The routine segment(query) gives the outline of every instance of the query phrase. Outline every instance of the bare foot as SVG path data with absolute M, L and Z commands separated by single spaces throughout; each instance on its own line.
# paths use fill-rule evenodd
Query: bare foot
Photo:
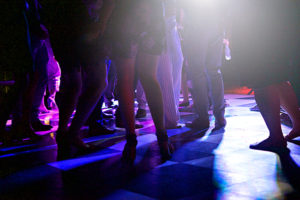
M 300 137 L 300 130 L 298 130 L 298 131 L 293 129 L 289 134 L 285 136 L 285 139 L 288 141 L 290 141 L 294 139 L 295 138 Z
M 250 149 L 260 150 L 276 152 L 285 150 L 289 150 L 287 148 L 287 144 L 285 140 L 279 140 L 279 141 L 271 139 L 272 138 L 268 138 L 258 143 L 250 145 Z

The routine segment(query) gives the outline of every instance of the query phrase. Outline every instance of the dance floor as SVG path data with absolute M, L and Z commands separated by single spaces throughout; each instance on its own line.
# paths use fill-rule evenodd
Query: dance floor
M 125 166 L 121 161 L 121 154 L 125 143 L 124 129 L 118 129 L 115 134 L 86 138 L 85 142 L 91 143 L 97 146 L 97 152 L 67 160 L 56 161 L 57 149 L 53 131 L 45 136 L 41 142 L 33 144 L 29 142 L 8 147 L 0 146 L 0 199 L 127 199 L 131 200 L 170 199 L 219 199 L 224 200 L 235 199 L 239 200 L 248 199 L 300 199 L 299 189 L 300 185 L 300 139 L 287 143 L 291 153 L 279 155 L 271 152 L 254 150 L 249 149 L 249 145 L 266 138 L 269 133 L 259 112 L 250 111 L 249 108 L 255 105 L 253 96 L 226 94 L 226 100 L 229 105 L 226 110 L 227 125 L 225 130 L 213 132 L 214 120 L 211 116 L 211 128 L 205 132 L 194 131 L 186 127 L 178 129 L 167 130 L 170 140 L 175 146 L 175 151 L 170 161 L 162 162 L 160 157 L 154 129 L 149 110 L 147 110 L 147 117 L 138 121 L 145 126 L 138 131 L 137 157 L 133 167 Z M 57 113 L 41 115 L 41 119 L 57 128 Z M 196 117 L 189 108 L 181 111 L 181 124 L 191 120 Z M 284 135 L 290 131 L 290 127 L 282 125 Z

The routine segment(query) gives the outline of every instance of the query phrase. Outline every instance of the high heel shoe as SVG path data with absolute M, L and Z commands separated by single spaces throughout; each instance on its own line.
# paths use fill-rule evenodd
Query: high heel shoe
M 158 144 L 160 149 L 161 158 L 164 160 L 169 160 L 171 157 L 174 150 L 174 148 L 172 144 L 168 141 L 168 136 L 166 132 L 165 132 L 161 134 L 156 133 L 157 137 Z
M 136 157 L 136 149 L 137 141 L 136 137 L 138 137 L 134 134 L 130 134 L 126 135 L 126 141 L 127 141 L 122 154 L 122 162 L 130 164 L 133 164 Z

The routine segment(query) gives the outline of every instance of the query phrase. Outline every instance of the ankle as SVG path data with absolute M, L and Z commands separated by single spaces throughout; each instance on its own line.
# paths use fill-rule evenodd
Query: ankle
M 283 143 L 281 142 L 285 141 L 284 136 L 282 135 L 280 136 L 272 136 L 271 138 L 271 135 L 268 139 L 274 143 Z
M 137 135 L 135 134 L 126 134 L 126 141 L 128 144 L 137 145 Z
M 156 133 L 157 139 L 159 143 L 166 142 L 168 141 L 168 136 L 166 131 L 162 132 L 158 132 Z

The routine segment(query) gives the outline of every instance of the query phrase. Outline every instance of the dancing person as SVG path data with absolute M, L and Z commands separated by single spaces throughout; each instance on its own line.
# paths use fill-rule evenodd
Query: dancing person
M 171 146 L 168 141 L 168 136 L 165 127 L 163 106 L 161 90 L 157 78 L 157 72 L 158 60 L 164 48 L 164 34 L 163 13 L 161 1 L 157 0 L 138 0 L 132 1 L 127 0 L 118 2 L 116 7 L 112 22 L 113 40 L 113 51 L 116 57 L 116 65 L 117 69 L 119 102 L 122 116 L 125 122 L 126 132 L 126 138 L 127 142 L 123 151 L 123 161 L 133 163 L 135 159 L 137 142 L 135 130 L 134 103 L 134 87 L 135 67 L 142 85 L 144 89 L 150 110 L 156 129 L 156 133 L 162 158 L 167 159 L 171 157 Z
M 33 129 L 32 129 L 30 116 L 34 93 L 37 85 L 37 71 L 33 69 L 32 53 L 30 37 L 33 33 L 39 39 L 46 39 L 48 35 L 47 31 L 42 28 L 40 21 L 38 18 L 35 2 L 30 0 L 26 1 L 20 1 L 12 0 L 12 1 L 1 3 L 1 21 L 0 25 L 2 30 L 0 34 L 0 42 L 2 46 L 0 50 L 1 71 L 11 75 L 15 82 L 15 83 L 3 97 L 1 102 L 0 123 L 0 129 L 1 135 L 5 130 L 5 126 L 10 114 L 13 114 L 12 129 L 12 134 L 8 136 L 8 140 L 28 138 L 35 140 L 41 138 L 35 134 Z
M 266 124 L 269 131 L 269 137 L 259 143 L 250 145 L 250 148 L 262 150 L 279 151 L 286 150 L 287 144 L 282 132 L 280 121 L 280 105 L 286 110 L 293 123 L 293 127 L 290 133 L 286 137 L 287 140 L 300 136 L 300 113 L 295 93 L 289 82 L 288 72 L 287 68 L 296 65 L 299 67 L 299 52 L 300 40 L 299 36 L 300 26 L 300 1 L 286 0 L 287 1 L 273 0 L 262 1 L 244 0 L 236 4 L 232 2 L 233 16 L 232 20 L 233 24 L 232 37 L 232 52 L 234 64 L 237 67 L 244 85 L 253 88 L 255 94 L 255 98 L 261 114 Z M 251 26 L 251 33 L 248 31 Z
M 217 0 L 207 1 L 198 1 L 188 0 L 186 1 L 181 1 L 182 7 L 185 13 L 184 25 L 185 29 L 184 36 L 186 57 L 189 63 L 188 71 L 192 84 L 192 91 L 191 91 L 196 114 L 198 115 L 196 119 L 191 122 L 186 123 L 186 126 L 192 128 L 200 130 L 207 130 L 210 126 L 209 113 L 208 115 L 209 105 L 209 95 L 208 88 L 211 88 L 211 96 L 213 107 L 213 112 L 215 119 L 215 130 L 223 128 L 226 126 L 224 97 L 224 85 L 221 71 L 223 46 L 224 24 L 223 20 L 225 9 L 222 2 Z
M 61 0 L 57 1 L 43 1 L 44 11 L 44 19 L 48 24 L 53 50 L 56 58 L 59 62 L 62 70 L 61 85 L 61 101 L 59 107 L 59 125 L 56 138 L 58 146 L 58 150 L 59 156 L 66 157 L 72 156 L 80 152 L 90 151 L 91 146 L 83 142 L 80 134 L 80 130 L 93 110 L 106 86 L 106 66 L 105 59 L 108 54 L 107 41 L 105 33 L 107 23 L 114 7 L 114 0 L 85 1 L 79 0 L 74 1 Z M 76 112 L 69 128 L 68 124 L 75 108 Z
M 165 10 L 164 15 L 166 35 L 166 50 L 161 56 L 159 60 L 158 73 L 158 79 L 162 90 L 164 107 L 164 115 L 166 127 L 168 129 L 172 129 L 182 127 L 178 123 L 180 117 L 179 108 L 179 104 L 181 81 L 181 76 L 183 61 L 183 56 L 181 47 L 181 43 L 177 27 L 176 13 L 177 9 L 176 0 L 165 0 L 163 5 Z

